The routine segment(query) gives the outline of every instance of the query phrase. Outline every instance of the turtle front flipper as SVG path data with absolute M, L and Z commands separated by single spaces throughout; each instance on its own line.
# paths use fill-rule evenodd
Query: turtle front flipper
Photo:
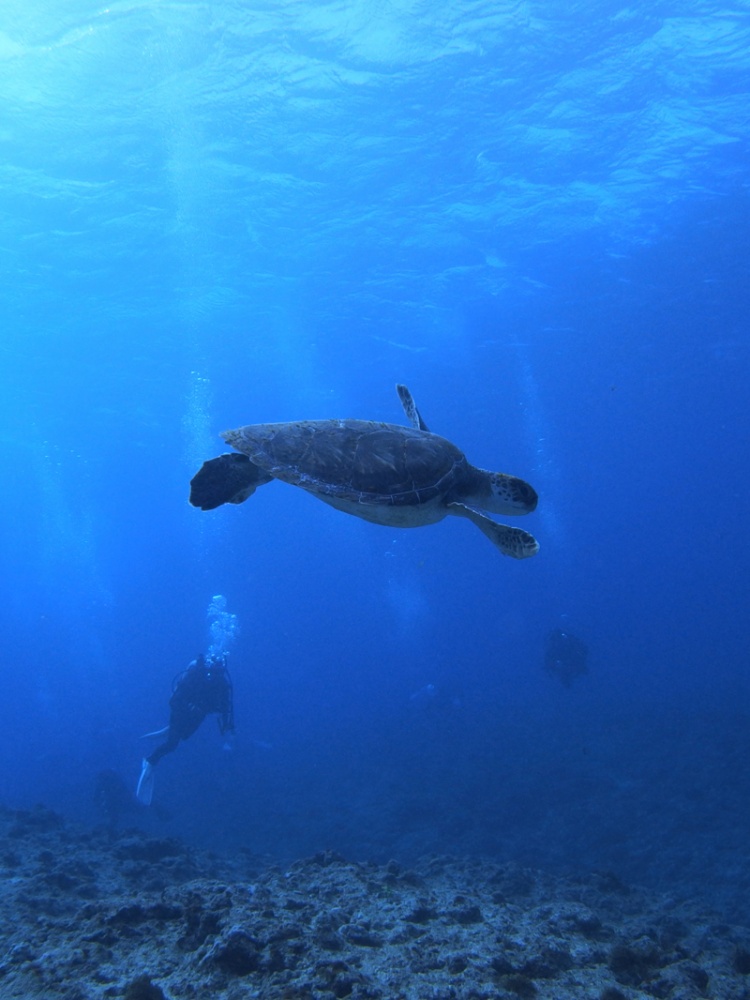
M 523 559 L 535 555 L 539 549 L 539 544 L 533 536 L 522 529 L 497 523 L 487 516 L 463 503 L 453 502 L 448 504 L 448 512 L 469 518 L 495 545 L 503 554 L 518 559 Z
M 402 384 L 397 384 L 396 389 L 403 407 L 405 414 L 414 428 L 422 431 L 429 432 L 429 429 L 425 423 L 415 403 L 409 388 Z
M 273 478 L 251 462 L 247 456 L 242 454 L 228 453 L 206 461 L 192 479 L 189 499 L 191 504 L 203 510 L 211 510 L 225 503 L 241 503 L 252 495 L 258 487 L 268 482 Z

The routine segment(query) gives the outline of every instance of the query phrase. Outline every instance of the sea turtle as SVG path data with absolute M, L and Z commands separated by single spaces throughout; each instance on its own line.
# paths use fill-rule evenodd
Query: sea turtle
M 396 388 L 412 427 L 354 419 L 305 421 L 249 425 L 220 434 L 237 451 L 206 461 L 191 481 L 190 503 L 204 510 L 246 500 L 256 489 L 275 478 L 300 487 L 338 509 L 368 521 L 393 527 L 412 527 L 435 523 L 450 513 L 470 519 L 506 555 L 523 559 L 538 552 L 538 542 L 524 530 L 496 523 L 481 511 L 513 515 L 531 513 L 537 506 L 537 494 L 529 484 L 517 477 L 474 468 L 454 444 L 428 430 L 407 387 L 400 385 Z

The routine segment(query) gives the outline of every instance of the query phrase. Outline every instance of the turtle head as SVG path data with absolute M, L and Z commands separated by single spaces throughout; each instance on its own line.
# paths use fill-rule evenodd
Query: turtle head
M 488 511 L 498 514 L 523 514 L 533 512 L 537 506 L 538 496 L 535 490 L 525 481 L 517 477 L 501 473 L 486 472 L 486 480 L 489 492 L 483 499 L 483 504 Z

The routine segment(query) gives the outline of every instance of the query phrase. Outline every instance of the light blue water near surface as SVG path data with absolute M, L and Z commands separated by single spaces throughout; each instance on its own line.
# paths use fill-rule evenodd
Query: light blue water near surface
M 0 699 L 0 798 L 13 807 L 42 801 L 73 817 L 97 823 L 91 796 L 97 771 L 111 766 L 134 788 L 147 733 L 165 724 L 171 680 L 211 639 L 205 609 L 220 594 L 241 625 L 230 652 L 238 735 L 230 754 L 210 723 L 158 767 L 157 794 L 172 819 L 140 818 L 152 832 L 285 858 L 328 848 L 367 858 L 476 853 L 552 867 L 612 869 L 623 877 L 702 897 L 747 921 L 750 717 L 747 641 L 748 492 L 750 6 L 745 3 L 270 3 L 8 3 L 0 11 L 0 539 L 4 695 Z M 522 564 L 501 557 L 468 522 L 454 518 L 422 530 L 396 531 L 351 519 L 278 482 L 239 506 L 202 514 L 187 505 L 188 481 L 203 460 L 223 451 L 218 431 L 249 422 L 350 416 L 402 422 L 395 382 L 408 383 L 429 426 L 463 448 L 472 462 L 525 477 L 541 494 L 538 511 L 520 523 L 540 539 L 540 555 Z M 590 646 L 590 673 L 567 690 L 542 670 L 545 634 L 562 621 Z M 432 684 L 440 698 L 414 698 Z

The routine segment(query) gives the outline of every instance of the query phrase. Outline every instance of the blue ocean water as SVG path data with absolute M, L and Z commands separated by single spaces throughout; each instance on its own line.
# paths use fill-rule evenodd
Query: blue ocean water
M 95 776 L 110 767 L 134 790 L 148 733 L 166 724 L 172 678 L 216 639 L 208 609 L 219 595 L 238 626 L 229 648 L 238 736 L 228 751 L 211 720 L 159 765 L 155 797 L 164 811 L 134 821 L 193 843 L 287 859 L 330 848 L 355 859 L 476 854 L 565 870 L 609 869 L 622 878 L 703 899 L 749 921 L 750 748 L 747 628 L 750 252 L 750 6 L 745 2 L 585 3 L 413 0 L 247 2 L 7 0 L 0 13 L 0 422 L 3 692 L 0 701 L 0 800 L 14 807 L 42 802 L 80 821 L 96 824 Z M 502 557 L 470 523 L 457 518 L 412 531 L 365 524 L 276 481 L 242 504 L 204 513 L 188 506 L 189 480 L 203 461 L 224 451 L 218 432 L 245 423 L 339 417 L 403 422 L 395 383 L 408 383 L 430 428 L 454 441 L 476 465 L 521 475 L 539 491 L 539 510 L 518 523 L 540 539 L 540 554 L 522 563 Z M 587 643 L 589 672 L 567 687 L 543 670 L 546 635 L 561 626 Z

